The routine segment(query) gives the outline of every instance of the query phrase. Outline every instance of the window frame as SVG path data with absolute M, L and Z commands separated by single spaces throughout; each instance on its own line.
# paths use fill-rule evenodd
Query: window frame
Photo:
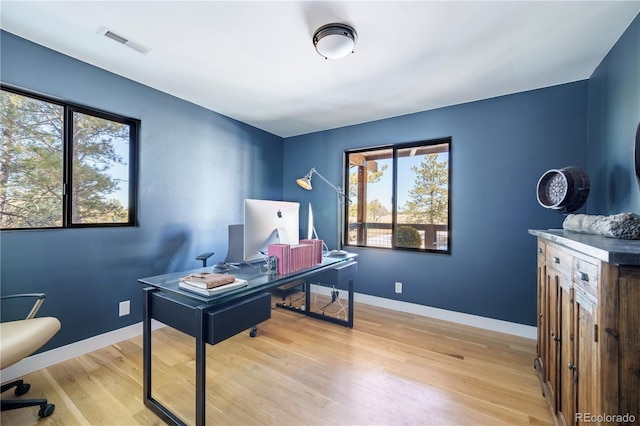
M 62 164 L 62 194 L 61 213 L 62 226 L 10 228 L 0 228 L 0 232 L 34 230 L 119 227 L 137 227 L 138 169 L 138 150 L 141 120 L 73 103 L 4 83 L 0 83 L 0 90 L 63 107 Z M 69 189 L 73 187 L 73 121 L 74 113 L 83 114 L 123 124 L 129 126 L 128 175 L 128 217 L 126 222 L 110 223 L 72 223 L 72 200 L 73 192 Z
M 344 182 L 349 194 L 350 174 L 349 154 L 353 154 L 392 150 L 392 179 L 391 232 L 391 247 L 365 245 L 367 244 L 349 243 L 349 209 L 345 208 L 343 212 L 343 220 L 342 239 L 345 246 L 372 249 L 393 250 L 450 255 L 452 244 L 452 154 L 452 136 L 433 139 L 416 141 L 345 150 L 343 158 Z M 434 146 L 448 144 L 448 157 L 447 164 L 448 180 L 447 189 L 448 193 L 447 200 L 447 249 L 405 247 L 396 245 L 396 235 L 399 225 L 397 220 L 398 210 L 397 200 L 398 182 L 398 151 L 410 148 Z

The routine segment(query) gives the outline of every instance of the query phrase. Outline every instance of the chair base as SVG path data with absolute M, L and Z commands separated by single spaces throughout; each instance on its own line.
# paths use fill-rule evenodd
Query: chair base
M 49 404 L 46 399 L 21 399 L 17 400 L 0 400 L 0 411 L 4 411 L 26 407 L 39 406 L 40 408 L 38 413 L 39 417 L 48 417 L 55 411 L 55 404 Z M 23 380 L 16 380 L 1 386 L 1 392 L 3 393 L 11 388 L 15 387 L 15 395 L 20 396 L 25 394 L 29 391 L 30 387 L 29 383 L 24 383 Z

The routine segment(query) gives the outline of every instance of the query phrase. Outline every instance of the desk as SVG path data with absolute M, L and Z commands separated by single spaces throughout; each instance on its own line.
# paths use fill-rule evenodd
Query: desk
M 155 319 L 171 327 L 195 337 L 196 366 L 195 383 L 196 398 L 195 405 L 197 426 L 205 425 L 206 377 L 206 344 L 213 345 L 271 318 L 271 299 L 270 290 L 292 281 L 301 279 L 328 282 L 336 285 L 347 284 L 349 293 L 348 320 L 342 321 L 310 312 L 304 313 L 315 318 L 341 323 L 349 327 L 353 327 L 353 280 L 357 271 L 356 254 L 340 258 L 325 257 L 320 265 L 293 273 L 284 275 L 263 272 L 256 266 L 248 266 L 228 271 L 233 275 L 248 282 L 248 286 L 211 297 L 203 296 L 178 288 L 179 278 L 194 272 L 211 271 L 208 267 L 194 270 L 142 278 L 137 281 L 147 286 L 143 289 L 145 296 L 143 311 L 143 382 L 144 404 L 167 423 L 179 425 L 186 424 L 152 396 L 151 320 Z M 309 293 L 307 284 L 307 298 Z

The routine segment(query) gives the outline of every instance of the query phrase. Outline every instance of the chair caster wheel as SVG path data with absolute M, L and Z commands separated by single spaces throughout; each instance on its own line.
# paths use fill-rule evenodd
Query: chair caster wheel
M 257 333 L 257 327 L 256 329 L 255 327 L 251 329 L 250 333 L 249 334 L 251 338 L 256 337 Z
M 40 417 L 47 417 L 51 415 L 54 411 L 55 409 L 55 405 L 53 404 L 48 404 L 45 406 L 40 408 L 38 415 Z
M 26 383 L 23 383 L 16 386 L 15 393 L 16 396 L 20 396 L 26 394 L 30 389 L 30 384 Z

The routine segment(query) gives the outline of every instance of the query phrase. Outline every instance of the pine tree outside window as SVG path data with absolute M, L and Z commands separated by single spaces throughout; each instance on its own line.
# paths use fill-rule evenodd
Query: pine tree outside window
M 0 229 L 6 230 L 101 226 L 131 226 L 135 224 L 135 179 L 136 151 L 139 121 L 34 95 L 3 86 L 0 92 L 2 148 L 0 154 Z
M 347 177 L 349 184 L 349 196 L 352 202 L 346 213 L 347 234 L 346 245 L 431 252 L 450 253 L 451 240 L 450 217 L 450 158 L 451 138 L 350 151 L 346 152 Z

